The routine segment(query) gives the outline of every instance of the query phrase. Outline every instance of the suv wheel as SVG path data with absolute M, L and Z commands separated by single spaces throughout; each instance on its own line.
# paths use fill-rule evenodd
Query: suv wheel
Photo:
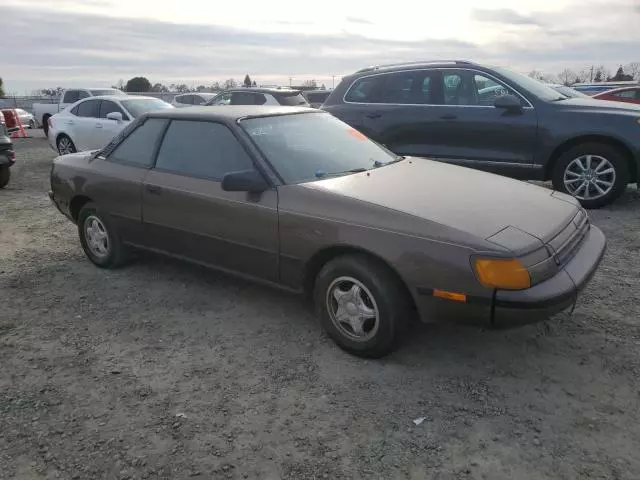
M 0 188 L 4 188 L 9 182 L 10 178 L 10 170 L 9 166 L 0 166 Z
M 362 255 L 348 255 L 333 259 L 324 266 L 316 278 L 314 293 L 314 298 L 318 316 L 324 329 L 341 348 L 350 353 L 362 357 L 379 358 L 393 351 L 397 345 L 408 322 L 409 309 L 406 294 L 402 286 L 386 267 Z
M 628 164 L 624 155 L 616 148 L 609 145 L 598 143 L 586 143 L 572 148 L 559 158 L 553 170 L 552 179 L 554 188 L 576 197 L 585 208 L 598 208 L 610 204 L 622 194 L 629 181 L 629 173 Z
M 103 268 L 115 268 L 125 263 L 127 259 L 127 251 L 117 231 L 106 214 L 99 210 L 94 203 L 89 202 L 83 206 L 78 216 L 77 224 L 81 243 L 87 257 L 96 265 Z

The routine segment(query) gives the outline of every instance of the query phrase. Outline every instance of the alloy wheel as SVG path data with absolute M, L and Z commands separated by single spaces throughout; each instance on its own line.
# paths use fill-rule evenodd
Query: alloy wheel
M 354 341 L 363 342 L 369 340 L 375 336 L 379 327 L 379 311 L 375 299 L 367 287 L 355 278 L 345 276 L 333 280 L 327 289 L 326 300 L 326 307 L 332 322 L 341 334 Z
M 93 215 L 89 215 L 85 220 L 84 224 L 86 243 L 92 254 L 99 258 L 103 258 L 109 255 L 110 247 L 108 232 L 102 221 L 97 217 Z
M 580 200 L 594 200 L 608 195 L 614 187 L 616 180 L 616 171 L 611 162 L 604 157 L 597 155 L 586 154 L 588 155 L 582 155 L 572 160 L 566 167 L 563 178 L 564 185 L 568 193 Z

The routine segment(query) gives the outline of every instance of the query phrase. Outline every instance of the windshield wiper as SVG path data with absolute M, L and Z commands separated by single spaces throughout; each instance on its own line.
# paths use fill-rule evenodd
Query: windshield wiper
M 323 171 L 319 171 L 315 173 L 316 178 L 321 178 L 338 176 L 345 175 L 352 173 L 358 173 L 365 172 L 368 170 L 367 169 L 363 167 L 358 167 L 360 168 L 356 168 L 344 171 L 336 172 L 332 172 L 328 173 Z

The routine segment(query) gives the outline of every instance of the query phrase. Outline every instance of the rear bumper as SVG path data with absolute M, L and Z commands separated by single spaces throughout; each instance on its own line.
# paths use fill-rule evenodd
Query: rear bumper
M 443 305 L 449 301 L 422 296 L 418 306 L 422 319 L 431 317 L 431 315 L 425 316 L 425 312 L 433 313 L 433 302 L 440 302 L 438 309 L 441 313 L 447 309 L 451 315 L 442 316 L 442 320 L 452 320 L 462 323 L 470 323 L 478 325 L 490 325 L 503 328 L 513 327 L 544 320 L 575 305 L 579 293 L 587 284 L 599 266 L 606 249 L 606 240 L 603 231 L 592 225 L 579 250 L 564 268 L 553 277 L 528 289 L 515 291 L 496 290 L 492 298 L 468 299 L 467 304 Z

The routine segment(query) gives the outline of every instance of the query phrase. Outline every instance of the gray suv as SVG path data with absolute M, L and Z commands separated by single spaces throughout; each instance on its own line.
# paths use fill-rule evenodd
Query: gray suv
M 629 183 L 637 183 L 640 170 L 640 106 L 585 98 L 570 98 L 534 79 L 503 68 L 490 68 L 466 61 L 442 61 L 386 65 L 366 68 L 344 78 L 321 107 L 400 155 L 422 156 L 497 173 L 521 179 L 551 180 L 555 189 L 571 194 L 587 208 L 597 208 L 612 202 L 620 195 Z

